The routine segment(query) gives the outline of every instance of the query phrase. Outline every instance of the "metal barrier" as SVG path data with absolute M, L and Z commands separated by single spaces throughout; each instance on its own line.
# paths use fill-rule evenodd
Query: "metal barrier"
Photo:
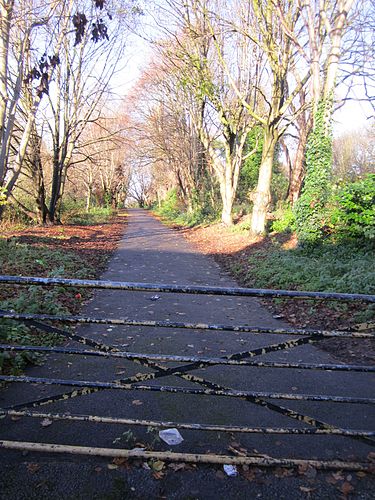
M 298 435 L 337 435 L 361 441 L 371 446 L 375 445 L 375 431 L 371 430 L 340 428 L 318 419 L 281 405 L 272 400 L 306 401 L 374 405 L 375 398 L 348 397 L 333 395 L 287 393 L 274 391 L 247 391 L 230 388 L 190 373 L 198 369 L 216 365 L 268 368 L 374 373 L 375 366 L 344 364 L 325 364 L 265 361 L 251 359 L 265 354 L 316 342 L 328 338 L 375 339 L 372 331 L 303 329 L 287 328 L 265 328 L 236 325 L 104 318 L 77 316 L 59 316 L 44 314 L 29 314 L 0 310 L 0 319 L 20 321 L 34 328 L 78 342 L 90 348 L 27 346 L 0 344 L 0 350 L 18 352 L 25 351 L 125 359 L 154 370 L 152 373 L 142 373 L 123 379 L 110 382 L 20 376 L 0 375 L 0 381 L 11 383 L 22 383 L 69 386 L 72 390 L 53 396 L 41 398 L 0 409 L 0 416 L 21 416 L 59 420 L 142 426 L 161 428 L 175 427 L 181 429 L 232 433 Z M 108 389 L 126 391 L 136 390 L 239 398 L 310 426 L 305 428 L 281 427 L 259 427 L 216 425 L 110 417 L 64 413 L 50 413 L 30 410 L 56 402 L 90 394 Z M 128 352 L 68 330 L 53 326 L 50 322 L 85 324 L 99 324 L 150 327 L 168 329 L 192 329 L 202 331 L 215 331 L 238 332 L 256 334 L 288 335 L 296 337 L 263 347 L 220 357 L 190 356 Z M 321 469 L 368 470 L 369 463 L 356 462 L 282 458 L 165 452 L 92 447 L 4 440 L 0 440 L 0 448 L 132 458 L 152 458 L 175 461 L 293 467 L 306 464 Z M 22 285 L 55 286 L 134 291 L 257 297 L 274 297 L 375 302 L 375 296 L 371 295 L 275 290 L 170 285 L 28 277 L 0 276 L 0 285 Z M 155 386 L 146 382 L 172 376 L 200 385 L 199 389 L 176 386 Z M 168 367 L 163 363 L 185 363 L 176 367 Z

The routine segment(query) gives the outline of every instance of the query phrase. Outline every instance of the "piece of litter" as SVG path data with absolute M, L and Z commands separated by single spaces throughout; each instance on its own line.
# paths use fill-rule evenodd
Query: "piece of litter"
M 133 405 L 138 406 L 139 406 L 143 404 L 142 401 L 138 400 L 133 400 L 132 403 Z
M 41 423 L 42 428 L 43 427 L 47 427 L 51 425 L 52 425 L 53 421 L 51 419 L 45 418 L 44 418 Z
M 161 439 L 169 445 L 176 445 L 180 444 L 183 440 L 183 438 L 179 432 L 176 428 L 169 428 L 171 429 L 167 429 L 159 431 L 159 435 L 160 439 Z
M 159 297 L 161 296 L 155 295 L 153 296 L 151 296 L 149 300 L 155 301 L 161 298 Z
M 225 464 L 223 467 L 224 471 L 228 476 L 233 477 L 234 477 L 238 475 L 238 472 L 236 466 L 232 465 Z

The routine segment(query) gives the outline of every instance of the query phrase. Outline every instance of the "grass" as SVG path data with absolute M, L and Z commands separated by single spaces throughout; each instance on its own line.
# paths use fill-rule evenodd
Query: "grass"
M 93 207 L 87 212 L 80 210 L 67 212 L 63 217 L 63 222 L 67 224 L 84 225 L 82 226 L 97 224 L 101 224 L 106 222 L 114 213 L 113 209 L 109 207 Z
M 248 252 L 246 259 L 232 259 L 231 271 L 242 284 L 250 287 L 261 288 L 365 294 L 375 294 L 375 264 L 373 244 L 349 241 L 340 243 L 328 242 L 316 247 L 304 248 L 284 248 L 279 234 L 268 239 L 267 243 Z M 305 322 L 319 323 L 327 326 L 329 321 L 335 327 L 374 321 L 375 313 L 375 304 L 351 303 L 332 301 L 314 302 L 301 300 L 297 301 L 291 301 L 276 298 L 273 302 L 277 310 L 288 315 L 295 314 L 300 323 Z M 332 321 L 340 322 L 335 326 Z
M 14 275 L 33 275 L 51 277 L 89 278 L 95 276 L 95 269 L 84 259 L 72 251 L 55 250 L 41 246 L 33 246 L 23 243 L 19 243 L 15 237 L 8 241 L 0 238 L 0 260 L 2 264 L 2 273 Z M 76 297 L 82 297 L 82 291 L 70 288 L 66 289 L 61 287 L 45 288 L 38 286 L 15 287 L 3 286 L 0 290 L 0 309 L 29 313 L 65 314 L 77 308 L 80 301 Z M 47 334 L 29 327 L 22 323 L 9 320 L 0 320 L 0 342 L 24 345 L 53 345 L 62 341 L 61 337 L 52 334 Z M 0 354 L 0 373 L 3 368 L 16 373 L 20 371 L 28 361 L 37 363 L 42 359 L 39 355 L 26 352 L 18 353 L 5 352 Z
M 87 248 L 87 239 L 94 236 L 92 228 L 84 228 L 95 221 L 99 224 L 107 221 L 112 214 L 112 210 L 105 209 L 82 214 L 76 213 L 74 219 L 81 227 L 67 229 L 63 226 L 54 227 L 53 230 L 40 228 L 37 235 L 26 232 L 9 238 L 0 237 L 0 250 L 1 274 L 6 275 L 57 277 L 79 279 L 95 279 L 105 265 L 109 252 L 104 247 L 97 251 Z M 55 287 L 25 286 L 5 286 L 0 287 L 0 309 L 36 314 L 41 313 L 60 315 L 78 312 L 83 301 L 89 298 L 91 292 L 86 289 Z M 8 320 L 0 320 L 0 343 L 27 345 L 56 345 L 63 340 L 60 336 L 44 333 L 19 322 Z M 0 372 L 19 373 L 28 362 L 39 363 L 41 359 L 40 355 L 28 352 L 17 353 L 9 352 L 0 352 Z M 61 246 L 71 238 L 73 232 L 75 242 L 68 247 Z M 80 237 L 86 243 L 85 249 L 80 246 Z M 19 230 L 13 226 L 13 231 Z
M 359 246 L 353 243 L 345 243 L 339 244 L 329 243 L 313 248 L 306 249 L 300 248 L 284 250 L 275 241 L 272 246 L 265 251 L 261 250 L 253 252 L 249 259 L 250 269 L 247 278 L 253 280 L 255 286 L 267 286 L 271 288 L 286 288 L 300 290 L 322 291 L 329 292 L 375 294 L 375 281 L 374 254 L 372 245 L 366 244 Z

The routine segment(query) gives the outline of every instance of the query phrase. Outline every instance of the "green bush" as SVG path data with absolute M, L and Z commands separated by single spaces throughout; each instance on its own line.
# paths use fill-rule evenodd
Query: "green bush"
M 196 199 L 192 211 L 187 211 L 185 206 L 178 196 L 176 189 L 172 189 L 168 193 L 165 199 L 157 209 L 155 209 L 155 213 L 168 220 L 177 224 L 192 227 L 200 224 L 212 222 L 217 219 L 219 215 L 217 211 L 211 207 L 207 201 L 201 204 Z
M 181 203 L 178 197 L 176 189 L 171 189 L 167 194 L 165 199 L 161 203 L 160 207 L 155 211 L 160 215 L 169 219 L 174 219 L 178 217 L 181 213 L 182 208 Z
M 276 219 L 272 222 L 271 226 L 271 230 L 277 232 L 293 232 L 296 228 L 296 224 L 295 215 L 291 207 L 287 206 L 289 207 L 279 209 L 275 213 Z
M 365 178 L 345 185 L 339 191 L 335 199 L 337 206 L 333 212 L 332 217 L 332 223 L 338 235 L 342 237 L 349 237 L 371 239 L 375 239 L 375 174 L 368 174 Z

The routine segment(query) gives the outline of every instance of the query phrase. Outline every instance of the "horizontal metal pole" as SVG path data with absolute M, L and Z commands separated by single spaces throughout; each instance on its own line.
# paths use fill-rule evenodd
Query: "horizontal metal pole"
M 267 368 L 280 368 L 310 370 L 344 371 L 351 372 L 375 372 L 375 366 L 367 365 L 335 364 L 324 364 L 302 363 L 284 362 L 262 361 L 255 361 L 228 359 L 221 357 L 208 357 L 190 356 L 126 352 L 128 351 L 110 352 L 96 351 L 84 349 L 79 349 L 59 347 L 33 346 L 18 346 L 7 344 L 0 344 L 0 350 L 15 352 L 32 352 L 68 354 L 110 358 L 119 358 L 131 360 L 147 360 L 169 362 L 188 362 L 199 363 L 202 365 L 228 365 Z
M 228 464 L 237 465 L 254 465 L 258 467 L 287 467 L 310 466 L 316 469 L 327 470 L 342 470 L 365 471 L 369 470 L 370 464 L 355 462 L 346 462 L 338 460 L 332 461 L 297 459 L 287 459 L 267 457 L 247 456 L 245 457 L 208 454 L 179 453 L 167 451 L 163 452 L 147 451 L 136 449 L 131 450 L 121 449 L 77 446 L 49 443 L 42 443 L 2 440 L 0 440 L 0 448 L 28 451 L 32 452 L 67 453 L 77 455 L 86 455 L 107 457 L 114 458 L 125 458 L 130 459 L 134 458 L 147 460 L 154 459 L 165 461 L 179 462 L 202 463 Z
M 92 324 L 100 324 L 122 326 L 137 326 L 164 328 L 187 329 L 218 331 L 228 331 L 244 333 L 259 334 L 293 335 L 302 336 L 314 336 L 342 338 L 360 338 L 375 339 L 375 334 L 362 332 L 335 331 L 312 329 L 277 328 L 267 327 L 257 327 L 245 325 L 231 325 L 183 322 L 176 322 L 157 320 L 135 320 L 124 318 L 108 318 L 77 316 L 70 316 L 60 315 L 20 313 L 0 310 L 0 319 L 11 319 L 23 321 L 57 321 L 67 323 Z
M 157 386 L 141 384 L 124 384 L 120 382 L 105 382 L 93 381 L 46 378 L 19 376 L 10 376 L 0 375 L 0 381 L 52 385 L 60 385 L 80 387 L 122 390 L 135 390 L 200 395 L 213 395 L 240 398 L 247 397 L 260 398 L 296 400 L 326 402 L 360 404 L 375 404 L 375 399 L 369 398 L 365 398 L 325 395 L 320 395 L 283 393 L 263 391 L 249 391 L 208 389 L 198 389 L 170 386 Z
M 157 284 L 125 282 L 97 280 L 86 280 L 55 278 L 25 277 L 12 276 L 0 276 L 0 283 L 6 284 L 56 286 L 75 287 L 134 291 L 179 293 L 190 294 L 201 294 L 235 296 L 272 297 L 281 297 L 313 299 L 352 300 L 358 300 L 368 302 L 375 302 L 375 295 L 320 292 L 300 291 L 261 289 L 257 289 L 233 287 L 188 286 L 169 284 Z
M 94 415 L 88 415 L 64 413 L 51 413 L 41 412 L 6 410 L 0 408 L 0 416 L 9 416 L 39 418 L 46 418 L 54 420 L 66 420 L 71 421 L 100 423 L 126 425 L 154 427 L 157 428 L 175 428 L 189 430 L 194 430 L 216 432 L 263 434 L 312 435 L 335 435 L 350 436 L 375 437 L 375 431 L 336 428 L 332 429 L 292 428 L 249 427 L 245 426 L 231 426 L 181 422 L 167 421 L 159 421 L 140 419 L 117 418 Z

